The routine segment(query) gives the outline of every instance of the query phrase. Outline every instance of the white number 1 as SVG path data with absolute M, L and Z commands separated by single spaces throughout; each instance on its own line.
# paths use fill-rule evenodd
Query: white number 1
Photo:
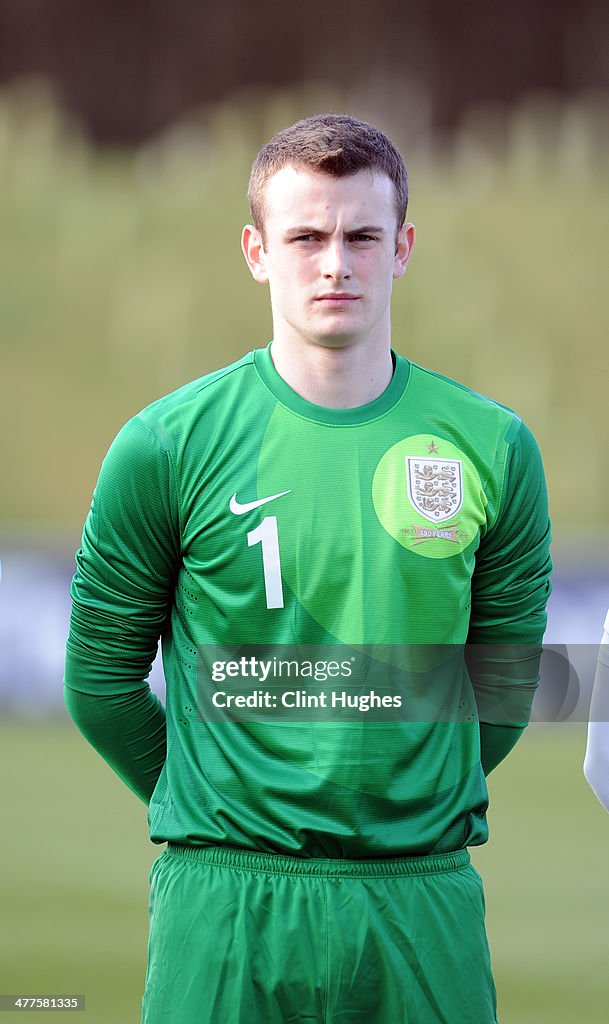
M 258 527 L 247 534 L 247 542 L 250 547 L 260 542 L 262 546 L 262 554 L 267 608 L 284 608 L 277 522 L 277 516 L 265 517 Z

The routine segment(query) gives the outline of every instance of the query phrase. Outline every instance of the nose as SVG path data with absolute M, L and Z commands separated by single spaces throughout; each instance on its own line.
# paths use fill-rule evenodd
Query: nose
M 350 278 L 352 272 L 351 269 L 348 251 L 344 241 L 335 239 L 328 242 L 323 253 L 321 268 L 324 278 L 340 281 Z

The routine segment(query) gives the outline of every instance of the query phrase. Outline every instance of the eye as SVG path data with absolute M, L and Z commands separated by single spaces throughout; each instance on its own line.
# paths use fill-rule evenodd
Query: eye
M 373 242 L 377 240 L 375 236 L 363 233 L 359 233 L 351 236 L 351 241 L 360 242 Z

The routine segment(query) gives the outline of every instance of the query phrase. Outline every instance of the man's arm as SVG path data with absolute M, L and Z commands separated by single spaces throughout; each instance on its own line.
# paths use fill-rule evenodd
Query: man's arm
M 79 729 L 131 789 L 148 803 L 165 761 L 165 712 L 146 682 L 162 631 L 166 628 L 180 557 L 180 536 L 177 496 L 170 453 L 164 449 L 152 431 L 137 417 L 127 423 L 113 443 L 103 463 L 83 535 L 82 545 L 76 557 L 77 567 L 71 590 L 73 603 L 65 671 L 65 700 L 69 711 Z
M 507 756 L 518 740 L 524 730 L 525 725 L 509 726 L 480 722 L 480 733 L 481 763 L 485 777 Z
M 601 804 L 609 811 L 609 611 L 605 620 L 603 636 L 599 650 L 589 718 L 584 766 L 585 777 Z
M 541 457 L 535 440 L 526 426 L 521 422 L 509 450 L 505 471 L 499 515 L 479 545 L 472 585 L 472 608 L 468 638 L 467 661 L 477 701 L 480 723 L 481 760 L 486 775 L 509 753 L 529 721 L 532 702 L 538 682 L 552 566 L 549 550 L 551 535 L 545 479 Z
M 166 733 L 165 712 L 161 703 L 146 685 L 142 690 L 131 693 L 102 696 L 83 693 L 65 686 L 64 697 L 68 711 L 79 730 L 129 788 L 148 805 L 166 758 Z

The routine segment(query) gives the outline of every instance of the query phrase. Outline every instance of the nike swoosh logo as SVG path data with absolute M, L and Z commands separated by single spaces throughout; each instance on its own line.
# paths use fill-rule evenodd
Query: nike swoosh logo
M 232 513 L 236 515 L 241 515 L 260 507 L 285 495 L 291 493 L 291 489 L 266 497 L 253 501 L 245 503 L 238 503 L 236 493 L 231 497 L 229 506 Z

